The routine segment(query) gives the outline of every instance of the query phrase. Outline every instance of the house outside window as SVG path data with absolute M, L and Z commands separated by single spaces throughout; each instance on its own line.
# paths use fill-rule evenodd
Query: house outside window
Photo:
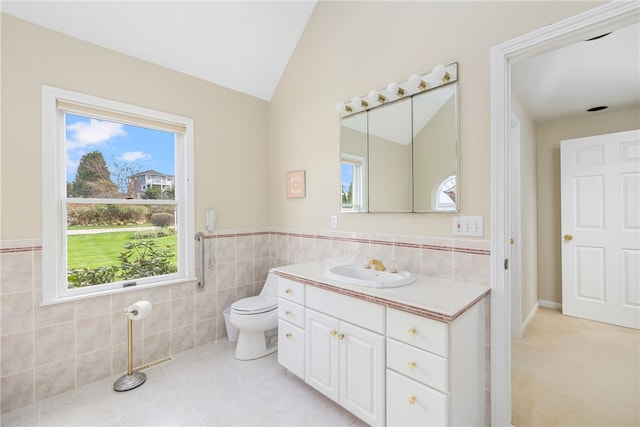
M 150 188 L 157 188 L 159 193 L 164 197 L 161 198 L 170 198 L 169 196 L 174 188 L 175 182 L 175 176 L 163 174 L 154 170 L 148 170 L 146 171 L 137 173 L 128 177 L 128 187 L 132 197 L 137 198 L 146 198 L 145 195 L 146 190 Z
M 193 121 L 187 118 L 43 85 L 43 283 L 43 304 L 53 303 L 123 291 L 132 286 L 136 288 L 183 282 L 195 278 L 193 210 Z

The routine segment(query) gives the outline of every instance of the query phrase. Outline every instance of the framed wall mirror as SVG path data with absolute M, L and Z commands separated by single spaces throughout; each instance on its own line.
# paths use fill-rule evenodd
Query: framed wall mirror
M 429 88 L 414 90 L 405 82 L 406 91 L 403 95 L 390 100 L 374 91 L 381 101 L 373 105 L 356 97 L 341 120 L 340 132 L 342 212 L 457 212 L 460 198 L 458 188 L 458 149 L 459 145 L 457 64 L 450 64 L 447 68 L 446 78 L 438 83 L 431 82 Z M 362 111 L 353 111 L 361 105 L 368 106 Z M 369 98 L 376 100 L 370 93 Z

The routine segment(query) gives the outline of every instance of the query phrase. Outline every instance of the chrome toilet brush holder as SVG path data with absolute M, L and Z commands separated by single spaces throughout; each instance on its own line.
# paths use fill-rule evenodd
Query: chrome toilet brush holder
M 130 308 L 124 311 L 127 313 L 128 345 L 128 366 L 127 373 L 114 382 L 114 390 L 120 392 L 128 391 L 138 387 L 144 383 L 147 377 L 145 373 L 141 372 L 133 372 L 133 321 L 130 315 L 137 316 L 139 311 L 135 308 Z

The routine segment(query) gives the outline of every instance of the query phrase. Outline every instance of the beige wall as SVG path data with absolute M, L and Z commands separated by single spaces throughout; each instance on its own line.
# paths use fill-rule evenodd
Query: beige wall
M 437 64 L 459 62 L 460 90 L 460 206 L 462 215 L 483 215 L 485 222 L 485 239 L 490 235 L 490 126 L 489 59 L 492 46 L 599 5 L 595 2 L 347 2 L 319 1 L 271 102 L 269 110 L 269 168 L 270 224 L 279 227 L 325 229 L 329 227 L 331 215 L 339 215 L 339 230 L 442 236 L 451 236 L 452 214 L 340 214 L 339 198 L 336 194 L 339 188 L 339 117 L 335 110 L 335 104 L 386 86 L 389 82 L 406 80 L 411 73 L 428 71 Z M 286 170 L 307 170 L 307 198 L 287 201 L 284 180 Z
M 217 226 L 222 228 L 268 226 L 267 207 L 267 102 L 182 74 L 68 37 L 4 14 L 2 18 L 2 78 L 1 239 L 41 237 L 41 164 L 41 97 L 42 85 L 49 85 L 193 118 L 195 122 L 195 159 L 196 229 L 204 229 L 206 208 L 217 209 Z
M 540 300 L 562 303 L 561 262 L 561 205 L 560 182 L 560 141 L 562 140 L 636 129 L 640 128 L 640 109 L 632 109 L 618 112 L 606 113 L 597 113 L 588 118 L 569 120 L 539 124 L 536 129 L 538 148 L 538 207 L 539 241 L 538 251 L 539 269 L 539 296 Z
M 520 247 L 520 270 L 521 274 L 520 291 L 521 302 L 520 307 L 520 319 L 521 325 L 525 323 L 538 302 L 538 221 L 537 214 L 538 210 L 537 171 L 537 147 L 535 123 L 531 119 L 528 114 L 522 107 L 518 99 L 513 95 L 512 100 L 512 111 L 516 116 L 519 135 L 519 159 L 515 166 L 519 172 L 519 180 L 517 184 L 519 196 L 519 204 L 516 208 L 519 212 L 519 235 L 512 234 L 515 247 Z

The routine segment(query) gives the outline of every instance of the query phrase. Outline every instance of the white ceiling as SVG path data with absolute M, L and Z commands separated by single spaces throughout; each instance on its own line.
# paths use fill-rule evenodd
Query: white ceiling
M 276 1 L 58 1 L 10 1 L 2 0 L 0 6 L 3 12 L 50 29 L 190 75 L 266 100 L 270 100 L 300 37 L 316 4 L 316 0 Z
M 108 48 L 269 101 L 316 4 L 316 0 L 274 1 L 79 1 L 4 1 L 0 2 L 2 12 L 101 46 Z M 589 107 L 608 104 L 610 111 L 640 106 L 640 29 L 637 25 L 613 32 L 609 36 L 590 42 L 581 42 L 532 58 L 522 60 L 513 64 L 512 85 L 520 99 L 535 121 L 541 121 L 580 116 Z
M 525 108 L 537 123 L 561 118 L 580 117 L 595 113 L 585 113 L 588 108 L 600 106 L 608 106 L 607 112 L 640 107 L 640 25 L 636 24 L 631 26 L 619 29 L 604 37 L 591 41 L 582 41 L 530 58 L 515 62 L 511 68 L 512 87 Z

